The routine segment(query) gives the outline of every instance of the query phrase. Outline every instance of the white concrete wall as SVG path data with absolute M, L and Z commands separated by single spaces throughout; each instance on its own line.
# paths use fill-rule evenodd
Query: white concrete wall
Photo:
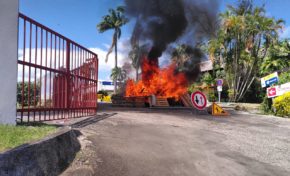
M 18 40 L 18 7 L 19 3 L 18 0 L 0 0 L 0 123 L 9 124 L 15 124 L 16 120 L 16 100 L 17 74 Z

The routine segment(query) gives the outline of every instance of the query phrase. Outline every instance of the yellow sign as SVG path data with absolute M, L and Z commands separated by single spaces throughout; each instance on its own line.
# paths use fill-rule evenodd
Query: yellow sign
M 215 103 L 213 103 L 212 108 L 212 115 L 217 116 L 227 116 L 230 114 L 226 111 L 221 107 Z
M 275 77 L 279 77 L 278 76 L 277 72 L 275 72 L 273 73 L 268 75 L 262 78 L 263 80 L 267 80 L 271 79 Z

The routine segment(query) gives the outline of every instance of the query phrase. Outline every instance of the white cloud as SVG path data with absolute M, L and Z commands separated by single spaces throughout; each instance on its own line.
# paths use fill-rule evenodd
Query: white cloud
M 104 79 L 108 79 L 110 75 L 112 67 L 113 69 L 115 65 L 115 54 L 113 51 L 109 56 L 107 64 L 105 61 L 107 52 L 108 52 L 108 49 L 105 50 L 97 47 L 94 48 L 89 48 L 89 50 L 90 50 L 98 55 L 99 61 L 99 74 L 100 72 L 99 78 Z M 124 40 L 120 40 L 118 43 L 118 66 L 122 66 L 127 61 L 127 57 L 130 50 L 130 46 L 128 38 Z M 102 45 L 109 46 L 111 45 L 104 44 Z

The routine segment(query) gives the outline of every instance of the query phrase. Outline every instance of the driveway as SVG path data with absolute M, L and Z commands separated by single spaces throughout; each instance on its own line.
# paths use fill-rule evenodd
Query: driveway
M 71 166 L 62 174 L 63 176 L 74 175 L 127 176 L 191 176 L 195 175 L 200 176 L 267 175 L 271 176 L 275 175 L 279 176 L 290 175 L 290 120 L 288 119 L 257 115 L 241 114 L 235 114 L 228 117 L 213 117 L 208 115 L 196 114 L 187 110 L 151 109 L 138 109 L 112 108 L 99 112 L 98 117 L 92 117 L 74 124 L 73 127 L 81 131 L 82 135 L 80 139 L 82 146 L 82 150 L 78 154 Z

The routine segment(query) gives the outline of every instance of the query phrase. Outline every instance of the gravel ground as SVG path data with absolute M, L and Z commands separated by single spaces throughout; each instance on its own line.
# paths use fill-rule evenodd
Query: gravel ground
M 70 168 L 65 171 L 63 175 L 153 175 L 250 175 L 290 175 L 290 120 L 286 119 L 267 116 L 244 114 L 234 114 L 229 117 L 212 117 L 208 115 L 203 115 L 193 114 L 189 111 L 183 111 L 136 109 L 133 111 L 130 109 L 122 109 L 114 108 L 100 112 L 98 116 L 86 119 L 75 124 L 74 127 L 80 130 L 82 134 L 80 140 L 82 144 L 82 149 L 75 159 Z

